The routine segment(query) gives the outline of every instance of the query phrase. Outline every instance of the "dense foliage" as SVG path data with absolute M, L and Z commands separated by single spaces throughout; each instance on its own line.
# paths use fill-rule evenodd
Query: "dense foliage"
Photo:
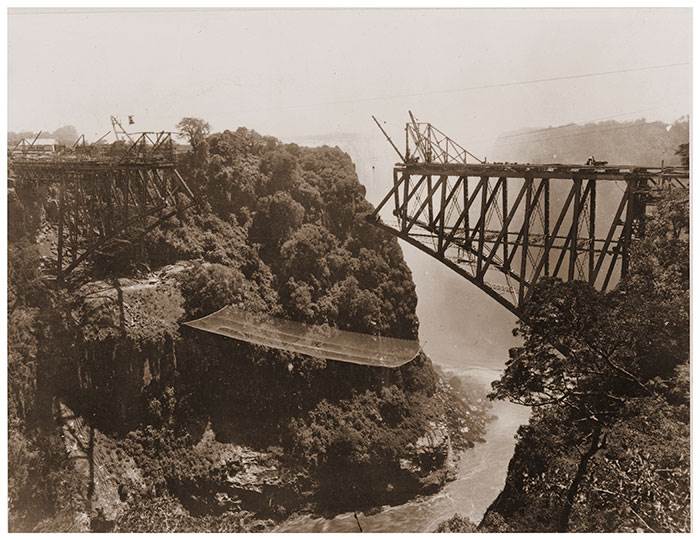
M 469 533 L 478 532 L 475 524 L 468 519 L 456 513 L 453 517 L 439 524 L 439 525 L 435 532 L 440 533 Z
M 565 284 L 552 280 L 539 283 L 518 331 L 524 338 L 524 347 L 514 351 L 501 380 L 494 384 L 493 396 L 534 407 L 530 424 L 519 430 L 515 455 L 510 465 L 506 487 L 487 513 L 481 527 L 528 531 L 688 531 L 690 526 L 689 461 L 689 239 L 687 190 L 669 190 L 663 194 L 654 217 L 647 222 L 645 238 L 636 241 L 632 251 L 630 277 L 611 293 L 602 294 L 579 282 Z
M 242 530 L 247 504 L 264 515 L 278 516 L 312 500 L 320 508 L 327 507 L 331 491 L 336 508 L 403 500 L 444 479 L 419 480 L 444 466 L 446 446 L 417 455 L 416 441 L 427 432 L 455 431 L 454 445 L 469 445 L 483 433 L 483 415 L 468 410 L 449 385 L 440 382 L 424 354 L 396 371 L 319 360 L 232 341 L 179 326 L 231 304 L 252 312 L 263 312 L 312 324 L 409 339 L 417 338 L 416 298 L 411 276 L 396 240 L 364 221 L 371 209 L 349 156 L 336 148 L 304 148 L 244 129 L 210 134 L 207 122 L 187 117 L 177 127 L 189 137 L 190 150 L 181 157 L 181 170 L 199 199 L 199 206 L 176 216 L 120 255 L 120 268 L 96 260 L 82 272 L 89 282 L 64 294 L 46 287 L 40 277 L 39 247 L 51 236 L 52 194 L 13 192 L 17 226 L 10 251 L 10 411 L 13 429 L 34 441 L 39 416 L 47 432 L 58 397 L 100 431 L 100 444 L 115 444 L 136 463 L 144 478 L 143 488 L 125 481 L 131 502 L 123 518 L 112 525 L 119 530 Z M 286 486 L 264 485 L 259 496 L 241 495 L 229 483 L 240 471 L 271 467 Z M 13 456 L 11 514 L 32 505 L 23 486 L 39 465 L 27 465 Z M 264 454 L 242 458 L 227 454 L 225 467 L 211 457 L 212 447 L 195 449 L 203 437 L 213 433 L 218 443 L 253 448 Z M 12 528 L 30 531 L 38 522 L 18 517 Z M 160 522 L 169 511 L 175 517 L 167 526 Z M 105 454 L 121 459 L 111 445 Z M 346 498 L 336 494 L 343 485 Z
M 49 294 L 38 274 L 39 258 L 36 247 L 26 242 L 11 246 L 8 253 L 8 380 L 8 497 L 9 525 L 11 530 L 72 530 L 71 512 L 81 507 L 77 476 L 62 447 L 62 443 L 51 415 L 53 385 L 60 386 L 63 379 L 61 365 L 69 351 L 55 351 L 53 336 L 63 336 L 66 329 L 61 316 L 52 311 L 60 300 Z

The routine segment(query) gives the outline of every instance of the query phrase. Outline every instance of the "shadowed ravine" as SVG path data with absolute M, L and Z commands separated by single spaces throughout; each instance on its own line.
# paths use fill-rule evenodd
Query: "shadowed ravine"
M 402 242 L 400 247 L 411 270 L 418 298 L 417 312 L 420 322 L 420 342 L 435 364 L 449 374 L 456 374 L 466 382 L 480 384 L 486 389 L 499 377 L 510 347 L 519 345 L 519 340 L 510 334 L 516 320 L 511 314 L 481 294 L 479 290 L 441 264 L 426 257 L 416 249 Z M 435 495 L 416 499 L 405 504 L 392 507 L 386 506 L 373 515 L 357 514 L 364 532 L 418 532 L 433 531 L 439 523 L 459 513 L 477 522 L 502 489 L 515 444 L 514 436 L 519 426 L 527 422 L 529 412 L 527 408 L 497 401 L 490 412 L 497 418 L 486 425 L 485 441 L 464 452 L 459 462 L 456 480 L 450 482 Z M 377 203 L 388 178 L 372 175 L 374 162 L 384 174 L 390 170 L 391 159 L 379 164 L 374 156 L 383 155 L 385 140 L 377 139 L 371 144 L 358 137 L 349 142 L 322 140 L 326 144 L 339 144 L 352 156 L 360 178 L 365 180 L 368 200 Z M 291 518 L 274 530 L 281 532 L 358 532 L 358 525 L 353 512 L 348 512 L 329 519 L 304 515 Z
M 513 453 L 515 442 L 514 435 L 520 425 L 527 421 L 529 413 L 527 408 L 504 402 L 495 402 L 491 412 L 497 418 L 488 424 L 485 441 L 464 452 L 459 463 L 456 480 L 449 483 L 436 495 L 418 499 L 402 505 L 392 507 L 386 506 L 373 515 L 357 514 L 364 532 L 433 532 L 438 524 L 458 512 L 478 523 L 487 508 L 496 497 L 504 484 L 509 461 Z M 344 513 L 330 519 L 307 516 L 299 516 L 282 523 L 274 532 L 358 532 L 357 522 L 353 513 Z M 449 370 L 465 379 L 476 380 L 486 384 L 498 375 L 498 370 L 480 367 L 458 371 Z

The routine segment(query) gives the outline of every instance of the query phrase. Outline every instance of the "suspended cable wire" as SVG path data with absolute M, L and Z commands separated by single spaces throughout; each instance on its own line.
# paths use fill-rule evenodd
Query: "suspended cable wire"
M 690 61 L 666 64 L 646 66 L 613 70 L 592 72 L 531 79 L 470 86 L 458 88 L 427 90 L 419 92 L 352 98 L 313 103 L 261 108 L 255 108 L 251 110 L 278 110 L 311 108 L 327 106 L 398 99 L 467 92 L 471 91 L 522 86 L 552 82 L 610 76 L 611 75 L 666 69 L 690 65 Z

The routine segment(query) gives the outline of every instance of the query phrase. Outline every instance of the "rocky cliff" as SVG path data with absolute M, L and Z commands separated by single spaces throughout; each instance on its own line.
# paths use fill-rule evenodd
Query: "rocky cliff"
M 419 493 L 435 491 L 447 480 L 458 449 L 475 443 L 483 432 L 485 415 L 477 406 L 468 410 L 466 401 L 438 377 L 425 354 L 395 370 L 330 362 L 234 341 L 182 327 L 181 323 L 230 305 L 300 321 L 378 335 L 416 339 L 418 327 L 414 287 L 397 241 L 365 222 L 364 216 L 371 211 L 349 157 L 337 148 L 303 148 L 243 129 L 214 134 L 196 141 L 180 165 L 200 201 L 200 206 L 172 219 L 119 254 L 120 267 L 98 256 L 80 270 L 81 281 L 62 291 L 46 287 L 39 274 L 42 244 L 51 241 L 51 195 L 17 189 L 12 211 L 21 227 L 16 229 L 10 259 L 13 302 L 10 404 L 18 436 L 27 437 L 41 417 L 44 427 L 57 398 L 96 436 L 92 455 L 104 457 L 100 466 L 112 479 L 121 501 L 118 515 L 98 511 L 100 492 L 91 488 L 81 504 L 92 513 L 93 528 L 142 531 L 199 530 L 234 531 L 264 528 L 267 522 L 299 510 L 332 512 L 404 501 Z M 21 509 L 31 506 L 18 476 L 12 511 L 16 530 L 34 527 L 37 521 Z M 125 461 L 135 470 L 139 483 L 122 475 Z M 29 464 L 27 477 L 38 474 L 38 464 Z M 76 481 L 85 483 L 83 468 Z

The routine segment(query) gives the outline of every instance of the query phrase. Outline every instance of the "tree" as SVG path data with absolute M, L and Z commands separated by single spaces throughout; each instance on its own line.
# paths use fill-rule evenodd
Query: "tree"
M 286 192 L 278 191 L 271 195 L 260 199 L 251 229 L 251 239 L 264 245 L 266 254 L 269 258 L 272 254 L 276 255 L 280 244 L 286 240 L 292 232 L 302 225 L 304 217 L 304 208 Z
M 297 172 L 297 160 L 291 153 L 284 149 L 277 149 L 267 153 L 262 157 L 260 165 L 260 171 L 264 174 L 270 177 L 271 182 L 269 186 L 270 192 L 281 191 L 289 191 L 298 184 L 299 180 Z
M 329 231 L 322 226 L 309 224 L 307 223 L 298 228 L 281 247 L 280 254 L 283 261 L 282 267 L 284 276 L 292 277 L 314 283 L 314 285 L 326 288 L 332 276 L 326 258 L 336 246 L 337 240 Z
M 564 444 L 578 449 L 578 463 L 565 491 L 558 519 L 558 530 L 567 531 L 576 498 L 585 480 L 591 460 L 608 444 L 608 433 L 622 421 L 627 421 L 631 405 L 638 400 L 654 398 L 658 393 L 659 381 L 672 378 L 677 367 L 687 361 L 689 352 L 688 221 L 687 191 L 670 189 L 657 203 L 658 213 L 649 220 L 644 238 L 636 242 L 632 250 L 630 277 L 613 291 L 604 295 L 583 282 L 563 283 L 559 280 L 545 279 L 535 285 L 531 299 L 523 308 L 523 315 L 516 332 L 523 337 L 523 347 L 513 350 L 502 379 L 493 384 L 492 398 L 504 399 L 536 408 L 536 421 L 555 427 Z
M 61 127 L 57 129 L 52 133 L 52 137 L 56 139 L 58 143 L 67 146 L 71 146 L 75 143 L 79 136 L 79 135 L 75 127 L 71 125 L 67 125 Z
M 689 153 L 689 143 L 684 143 L 679 145 L 675 153 L 677 155 L 681 157 L 681 162 L 684 167 L 689 167 L 689 162 L 690 158 Z
M 242 305 L 250 293 L 250 288 L 244 276 L 239 270 L 219 264 L 200 265 L 192 271 L 184 274 L 180 279 L 181 288 L 185 301 L 185 308 L 189 317 L 197 318 L 208 315 L 228 305 Z
M 433 532 L 442 533 L 471 533 L 478 532 L 476 525 L 467 518 L 456 513 L 453 517 L 439 524 L 438 528 Z
M 206 186 L 206 196 L 214 211 L 221 217 L 226 217 L 230 214 L 242 215 L 245 211 L 241 210 L 245 207 L 248 211 L 254 209 L 257 203 L 259 187 L 262 183 L 262 175 L 257 169 L 244 161 L 236 160 L 230 165 L 226 165 L 224 158 L 217 154 L 212 157 L 208 166 Z
M 209 134 L 210 128 L 209 123 L 199 118 L 189 117 L 184 117 L 176 126 L 177 130 L 186 135 L 190 144 L 195 150 L 199 144 L 204 141 Z

